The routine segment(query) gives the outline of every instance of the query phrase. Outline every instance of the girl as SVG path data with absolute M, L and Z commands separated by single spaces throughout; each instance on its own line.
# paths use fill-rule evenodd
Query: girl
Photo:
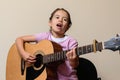
M 71 50 L 66 53 L 66 55 L 67 59 L 56 67 L 54 67 L 55 64 L 51 64 L 54 65 L 50 67 L 49 66 L 45 67 L 48 68 L 56 74 L 56 76 L 53 76 L 55 77 L 49 75 L 48 73 L 47 78 L 46 80 L 78 80 L 76 73 L 76 69 L 75 68 L 79 65 L 79 61 L 78 58 L 79 58 L 75 52 L 75 49 L 78 45 L 77 41 L 73 38 L 72 37 L 65 34 L 65 33 L 70 27 L 72 23 L 71 20 L 70 15 L 68 11 L 62 8 L 57 8 L 57 9 L 53 11 L 49 19 L 49 21 L 50 31 L 48 32 L 40 33 L 32 35 L 22 36 L 17 38 L 16 41 L 17 48 L 19 52 L 22 57 L 27 63 L 31 64 L 35 63 L 36 60 L 35 56 L 32 55 L 24 50 L 23 46 L 24 44 L 24 42 L 29 41 L 33 41 L 38 42 L 45 39 L 53 41 L 61 45 L 62 49 L 65 50 Z M 55 68 L 57 69 L 54 69 Z

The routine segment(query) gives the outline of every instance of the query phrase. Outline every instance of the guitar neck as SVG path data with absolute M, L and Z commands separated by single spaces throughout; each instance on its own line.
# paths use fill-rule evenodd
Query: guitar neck
M 98 42 L 95 44 L 86 45 L 81 47 L 76 48 L 76 51 L 77 55 L 81 55 L 91 53 L 91 52 L 102 51 L 103 50 L 103 46 L 102 42 Z
M 103 50 L 103 47 L 102 42 L 98 42 L 94 45 L 95 44 L 86 45 L 81 47 L 77 47 L 76 49 L 76 53 L 78 56 L 89 53 L 97 51 L 99 51 Z M 47 63 L 58 61 L 67 59 L 66 58 L 66 53 L 70 50 L 65 50 L 67 51 L 56 52 L 56 53 L 43 56 L 43 62 L 44 64 Z

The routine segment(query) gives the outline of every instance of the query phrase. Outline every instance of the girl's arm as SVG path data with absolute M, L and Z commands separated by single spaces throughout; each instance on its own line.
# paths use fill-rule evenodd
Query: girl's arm
M 35 61 L 35 57 L 29 53 L 24 50 L 24 43 L 27 42 L 32 41 L 36 41 L 36 38 L 32 35 L 28 35 L 26 36 L 22 36 L 17 38 L 15 42 L 16 46 L 18 50 L 18 51 L 23 59 L 27 62 L 30 63 L 34 63 Z

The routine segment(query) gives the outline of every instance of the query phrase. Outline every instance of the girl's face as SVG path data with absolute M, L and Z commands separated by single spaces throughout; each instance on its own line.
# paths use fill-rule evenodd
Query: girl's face
M 51 31 L 54 35 L 55 34 L 59 35 L 64 36 L 64 33 L 68 30 L 69 26 L 68 21 L 69 17 L 68 19 L 68 15 L 65 11 L 61 10 L 59 10 L 56 12 L 55 13 L 52 18 L 49 22 L 49 26 L 51 27 Z

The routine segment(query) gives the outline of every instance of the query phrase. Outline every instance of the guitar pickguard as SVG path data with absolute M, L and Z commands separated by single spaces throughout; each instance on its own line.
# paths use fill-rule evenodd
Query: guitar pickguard
M 44 64 L 40 70 L 35 70 L 33 66 L 28 67 L 26 71 L 26 80 L 34 80 L 42 73 L 45 68 L 45 66 Z

